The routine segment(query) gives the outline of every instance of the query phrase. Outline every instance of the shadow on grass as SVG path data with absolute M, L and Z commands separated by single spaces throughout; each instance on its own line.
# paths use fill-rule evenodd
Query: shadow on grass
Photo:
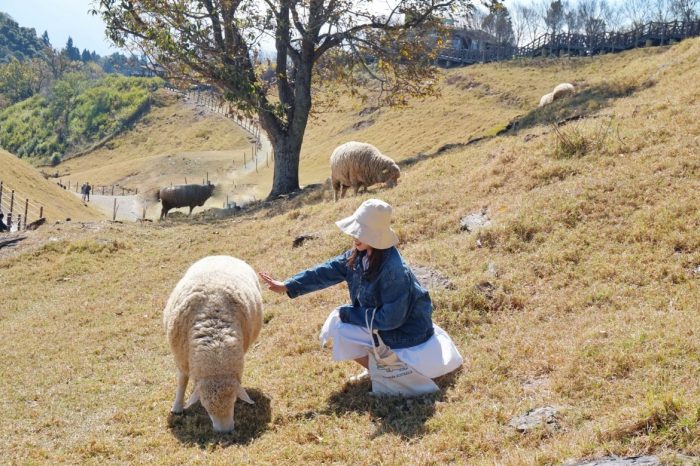
M 588 117 L 603 108 L 608 107 L 613 99 L 629 96 L 640 90 L 653 86 L 655 82 L 648 80 L 641 83 L 630 80 L 615 81 L 585 88 L 574 95 L 534 109 L 525 115 L 517 118 L 510 123 L 502 134 L 508 132 L 516 132 L 539 125 L 545 125 L 560 124 L 564 122 Z
M 270 423 L 271 415 L 270 399 L 257 389 L 247 389 L 247 393 L 256 404 L 250 405 L 237 399 L 234 412 L 235 427 L 233 432 L 228 434 L 219 434 L 214 431 L 211 420 L 202 405 L 198 403 L 187 409 L 180 415 L 168 414 L 168 426 L 175 437 L 182 443 L 186 445 L 198 445 L 201 449 L 211 444 L 225 446 L 247 444 L 262 434 Z
M 373 439 L 388 433 L 400 435 L 404 440 L 422 436 L 425 432 L 425 424 L 435 413 L 436 403 L 443 401 L 446 390 L 453 386 L 461 372 L 461 368 L 434 380 L 441 389 L 437 394 L 408 398 L 397 396 L 389 396 L 375 397 L 370 395 L 371 382 L 367 380 L 357 383 L 347 383 L 341 390 L 329 396 L 328 407 L 323 414 L 341 415 L 350 412 L 367 412 L 377 427 L 376 432 L 370 437 Z

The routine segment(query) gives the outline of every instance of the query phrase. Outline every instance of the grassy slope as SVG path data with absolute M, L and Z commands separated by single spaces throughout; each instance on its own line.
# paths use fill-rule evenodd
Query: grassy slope
M 97 186 L 117 184 L 144 192 L 171 184 L 201 182 L 208 173 L 211 181 L 223 185 L 218 194 L 219 198 L 225 198 L 227 193 L 233 194 L 233 184 L 242 170 L 243 152 L 250 159 L 251 147 L 246 135 L 236 124 L 220 115 L 197 108 L 193 104 L 184 103 L 165 91 L 159 91 L 156 104 L 147 117 L 141 120 L 131 132 L 120 136 L 103 148 L 61 164 L 59 168 L 64 180 L 82 181 L 87 180 Z
M 23 214 L 25 198 L 29 198 L 32 204 L 44 207 L 44 216 L 51 222 L 68 218 L 75 220 L 96 220 L 104 218 L 100 213 L 84 205 L 79 198 L 58 187 L 53 179 L 47 180 L 34 168 L 22 160 L 5 151 L 0 150 L 0 165 L 2 169 L 0 177 L 6 183 L 4 196 L 9 195 L 7 191 L 8 186 L 17 191 L 17 195 L 21 197 L 22 206 L 18 210 Z M 34 208 L 28 216 L 31 221 L 36 220 L 37 211 Z
M 591 105 L 592 117 L 563 127 L 564 134 L 592 143 L 613 114 L 613 134 L 583 157 L 556 158 L 557 136 L 543 125 L 430 157 L 406 167 L 399 187 L 329 204 L 330 192 L 317 192 L 233 219 L 208 224 L 98 225 L 92 230 L 37 231 L 60 239 L 0 263 L 0 277 L 5 293 L 0 315 L 0 350 L 5 356 L 0 387 L 4 395 L 0 448 L 18 462 L 218 464 L 310 462 L 416 464 L 455 462 L 467 464 L 558 464 L 568 459 L 609 454 L 700 455 L 698 356 L 700 239 L 699 183 L 700 103 L 696 79 L 700 40 L 690 40 L 670 48 L 638 50 L 621 55 L 522 66 L 515 64 L 489 65 L 448 71 L 455 81 L 489 83 L 489 94 L 479 95 L 484 85 L 461 91 L 447 87 L 445 93 L 463 97 L 436 114 L 439 102 L 420 104 L 423 109 L 382 113 L 374 126 L 347 136 L 370 141 L 398 159 L 431 152 L 443 144 L 463 141 L 527 111 L 558 81 L 575 80 L 590 87 L 603 83 L 630 89 L 649 80 L 655 84 L 603 105 Z M 327 351 L 318 349 L 316 335 L 328 311 L 347 299 L 345 288 L 337 287 L 294 300 L 265 293 L 266 322 L 257 346 L 248 354 L 245 384 L 257 405 L 236 407 L 237 432 L 231 437 L 215 437 L 201 410 L 181 418 L 167 418 L 175 383 L 173 363 L 163 335 L 160 313 L 170 291 L 190 263 L 205 255 L 223 253 L 237 256 L 281 278 L 342 251 L 350 244 L 332 224 L 370 196 L 379 196 L 396 206 L 395 222 L 404 255 L 412 264 L 428 266 L 450 277 L 456 290 L 433 289 L 436 321 L 450 332 L 465 357 L 465 368 L 451 380 L 441 382 L 445 390 L 437 403 L 375 401 L 364 394 L 369 385 L 344 385 L 356 367 L 331 362 Z M 336 141 L 315 152 L 324 137 L 361 120 L 354 108 L 310 129 L 302 168 L 315 166 L 322 177 L 322 161 Z M 509 417 L 545 404 L 559 407 L 562 429 L 521 435 L 507 425 Z M 477 235 L 459 232 L 459 218 L 486 206 L 494 224 Z M 302 233 L 319 233 L 319 238 L 292 250 L 292 238 Z M 507 91 L 523 100 L 518 105 L 506 104 L 499 95 Z M 495 278 L 486 271 L 491 261 L 499 272 Z M 474 116 L 453 118 L 467 110 Z

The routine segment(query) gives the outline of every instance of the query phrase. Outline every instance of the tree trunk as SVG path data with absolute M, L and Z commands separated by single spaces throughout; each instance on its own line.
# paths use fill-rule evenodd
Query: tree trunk
M 272 142 L 274 151 L 274 166 L 273 185 L 270 193 L 267 199 L 272 199 L 285 194 L 289 194 L 300 189 L 299 184 L 299 164 L 301 144 L 301 137 L 295 137 L 287 135 L 280 141 L 276 141 Z

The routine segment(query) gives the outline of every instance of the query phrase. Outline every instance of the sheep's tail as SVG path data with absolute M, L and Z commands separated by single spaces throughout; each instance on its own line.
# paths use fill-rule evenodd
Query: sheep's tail
M 160 190 L 158 187 L 155 191 L 155 199 L 156 201 L 160 201 Z

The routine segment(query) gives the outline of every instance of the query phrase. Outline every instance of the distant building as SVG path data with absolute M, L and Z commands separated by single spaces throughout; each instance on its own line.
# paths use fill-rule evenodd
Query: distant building
M 515 47 L 507 45 L 499 45 L 497 39 L 492 35 L 482 30 L 458 28 L 450 28 L 445 43 L 445 47 L 440 50 L 437 59 L 437 65 L 445 67 L 449 67 L 457 65 L 466 65 L 474 63 L 482 63 L 512 57 L 517 49 Z
M 448 47 L 459 50 L 489 50 L 498 46 L 496 38 L 490 34 L 482 30 L 464 29 L 451 29 L 451 36 L 447 44 Z

